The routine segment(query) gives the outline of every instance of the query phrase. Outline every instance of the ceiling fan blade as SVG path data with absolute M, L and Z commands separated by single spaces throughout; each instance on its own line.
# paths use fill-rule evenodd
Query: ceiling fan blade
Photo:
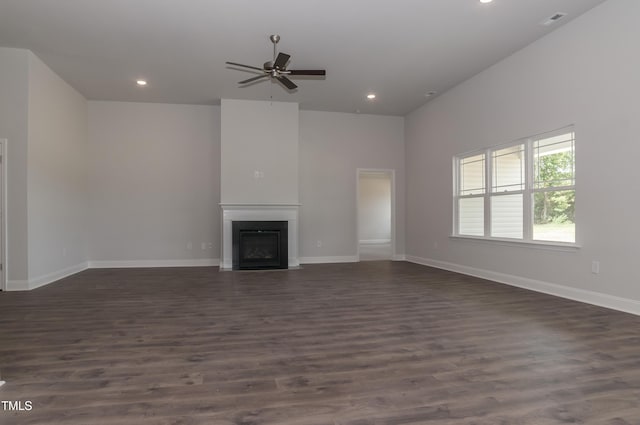
M 231 62 L 226 62 L 226 64 L 234 66 L 240 67 L 257 70 L 262 71 L 264 71 L 263 68 L 256 67 L 242 64 Z
M 284 76 L 279 76 L 275 78 L 282 83 L 287 89 L 292 90 L 296 89 L 297 87 L 298 86 L 291 81 L 291 80 Z
M 275 61 L 273 66 L 276 68 L 281 69 L 285 69 L 287 62 L 289 61 L 290 55 L 283 53 L 279 53 Z
M 288 75 L 300 75 L 319 76 L 325 76 L 326 74 L 326 70 L 288 70 Z
M 261 79 L 270 77 L 269 76 L 268 74 L 264 74 L 255 77 L 249 78 L 249 79 L 238 82 L 238 84 L 245 84 Z

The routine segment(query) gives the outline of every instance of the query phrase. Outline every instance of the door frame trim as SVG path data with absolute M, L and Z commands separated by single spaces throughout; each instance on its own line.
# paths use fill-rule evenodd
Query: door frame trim
M 7 292 L 8 286 L 8 259 L 7 244 L 8 236 L 7 203 L 7 174 L 7 146 L 8 140 L 0 137 L 0 158 L 1 162 L 0 167 L 1 176 L 0 195 L 0 262 L 2 265 L 2 269 L 0 272 L 0 289 Z
M 356 257 L 358 262 L 360 262 L 360 246 L 359 221 L 360 207 L 359 203 L 360 195 L 360 181 L 361 175 L 371 173 L 383 173 L 389 175 L 390 179 L 391 213 L 391 259 L 396 258 L 396 186 L 395 169 L 377 168 L 357 168 L 356 173 L 356 197 L 355 201 L 356 207 L 356 215 L 355 219 L 356 223 Z

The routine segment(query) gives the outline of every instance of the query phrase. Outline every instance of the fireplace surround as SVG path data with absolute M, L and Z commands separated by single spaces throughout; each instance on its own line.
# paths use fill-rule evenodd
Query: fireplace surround
M 299 267 L 298 248 L 298 216 L 299 204 L 221 204 L 222 212 L 222 249 L 220 267 L 221 270 L 233 270 L 233 222 L 238 221 L 261 221 L 263 222 L 274 221 L 286 222 L 287 226 L 286 244 L 287 252 L 287 263 L 288 268 L 294 268 Z

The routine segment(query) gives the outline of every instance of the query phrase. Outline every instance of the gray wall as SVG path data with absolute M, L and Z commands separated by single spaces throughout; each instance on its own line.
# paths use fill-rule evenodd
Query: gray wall
M 299 120 L 297 103 L 221 99 L 221 204 L 298 204 L 298 130 Z
M 28 106 L 29 52 L 25 50 L 4 48 L 0 47 L 0 138 L 8 139 L 7 153 L 8 157 L 4 159 L 4 166 L 8 168 L 7 187 L 7 214 L 8 232 L 7 236 L 8 248 L 8 280 L 24 285 L 28 280 L 27 199 L 27 168 Z
M 164 264 L 173 260 L 189 260 L 218 259 L 220 254 L 220 141 L 221 118 L 220 107 L 89 101 L 90 249 L 89 257 L 93 265 Z M 354 257 L 357 252 L 356 207 L 356 168 L 390 168 L 396 170 L 398 214 L 397 223 L 398 253 L 404 252 L 404 190 L 403 119 L 399 117 L 383 117 L 352 114 L 300 111 L 299 183 L 300 187 L 300 231 L 301 257 Z M 201 242 L 212 242 L 214 248 L 201 251 Z M 324 241 L 321 249 L 315 245 L 318 239 Z M 192 244 L 192 250 L 186 249 L 189 240 Z
M 85 267 L 87 258 L 86 239 L 86 200 L 87 196 L 86 163 L 87 120 L 85 99 L 56 75 L 32 53 L 26 50 L 0 48 L 0 138 L 8 138 L 8 157 L 4 163 L 8 170 L 7 192 L 8 262 L 8 289 L 29 289 L 54 280 Z
M 220 209 L 218 205 L 220 197 L 220 106 L 202 106 L 90 101 L 89 107 L 90 245 L 90 258 L 93 265 L 104 266 L 148 265 L 166 265 L 173 262 L 177 265 L 208 264 L 200 260 L 219 259 Z
M 640 207 L 633 185 L 640 177 L 636 159 L 640 156 L 638 106 L 640 61 L 635 40 L 640 39 L 640 2 L 633 0 L 610 0 L 439 97 L 406 118 L 407 196 L 407 253 L 415 260 L 486 276 L 576 298 L 587 299 L 598 293 L 640 301 L 640 272 L 636 267 L 638 228 L 636 213 Z M 452 155 L 509 141 L 562 127 L 575 123 L 577 143 L 577 239 L 580 249 L 564 251 L 463 240 L 449 239 L 452 223 Z M 600 261 L 600 274 L 591 273 L 592 260 Z M 625 308 L 640 311 L 640 304 L 630 303 Z M 619 298 L 611 298 L 612 304 L 625 303 Z
M 405 210 L 405 195 L 404 118 L 398 117 L 307 111 L 300 111 L 300 195 L 301 199 L 300 232 L 300 257 L 305 261 L 330 257 L 342 257 L 346 260 L 353 259 L 357 254 L 357 168 L 395 169 L 396 173 L 396 254 L 404 254 Z M 322 242 L 320 248 L 316 241 Z
M 28 171 L 28 231 L 29 279 L 31 288 L 85 268 L 87 260 L 87 216 L 88 212 L 87 149 L 87 100 L 55 74 L 38 58 L 29 51 Z

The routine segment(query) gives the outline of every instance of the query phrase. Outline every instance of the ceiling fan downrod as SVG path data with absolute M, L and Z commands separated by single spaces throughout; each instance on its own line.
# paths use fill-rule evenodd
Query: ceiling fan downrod
M 274 71 L 275 67 L 273 67 L 273 63 L 274 65 L 276 60 L 277 54 L 277 44 L 280 40 L 280 36 L 276 34 L 270 35 L 270 39 L 273 44 L 273 59 L 271 63 L 272 69 L 272 76 L 277 76 Z

